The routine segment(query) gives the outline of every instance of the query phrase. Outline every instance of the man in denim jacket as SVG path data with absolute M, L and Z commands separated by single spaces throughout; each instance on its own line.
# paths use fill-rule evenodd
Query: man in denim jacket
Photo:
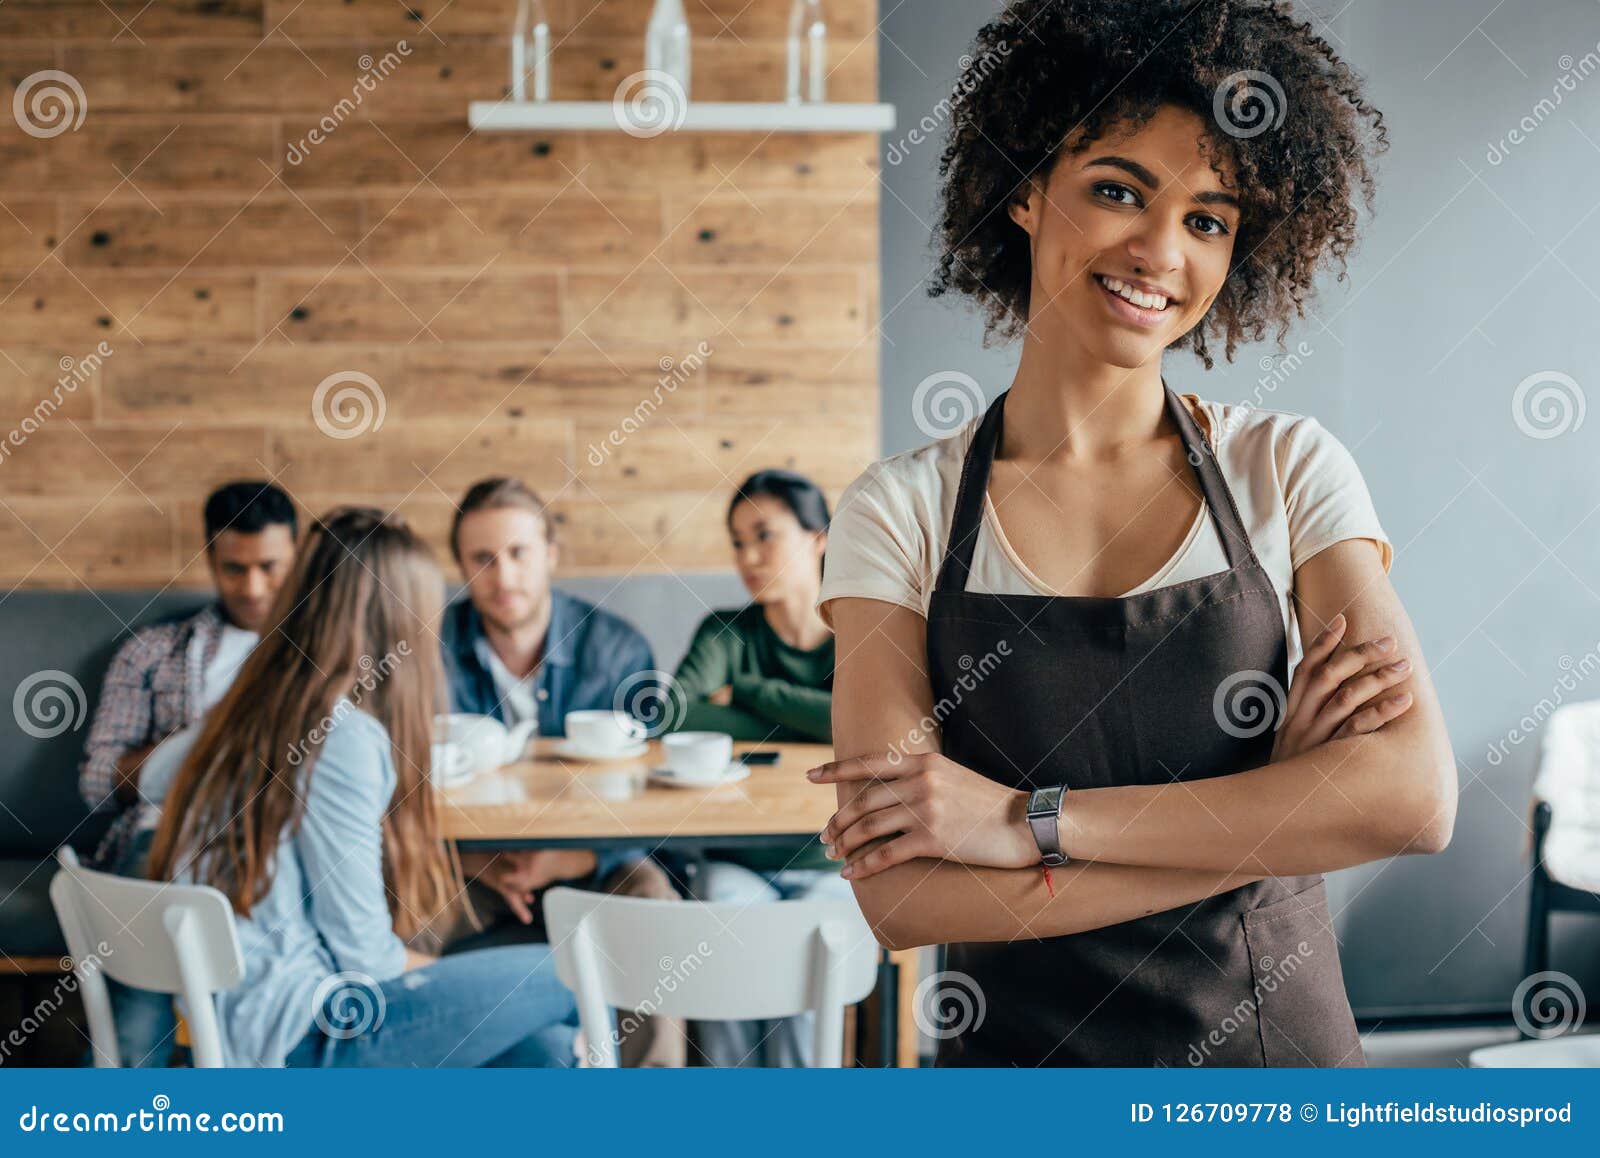
M 454 711 L 495 717 L 509 727 L 536 718 L 540 737 L 562 736 L 566 713 L 581 710 L 625 710 L 624 698 L 649 700 L 656 675 L 652 651 L 642 634 L 624 619 L 550 587 L 559 552 L 545 506 L 532 490 L 515 478 L 490 478 L 473 485 L 460 503 L 451 532 L 451 548 L 466 585 L 466 594 L 447 608 L 441 633 Z M 513 941 L 547 940 L 537 895 L 555 883 L 626 895 L 673 899 L 678 896 L 665 872 L 641 848 L 621 851 L 555 849 L 464 855 L 474 906 L 485 922 L 485 930 L 452 941 L 448 952 Z M 683 1065 L 686 1053 L 682 1025 L 649 1017 L 620 1044 L 623 1065 Z

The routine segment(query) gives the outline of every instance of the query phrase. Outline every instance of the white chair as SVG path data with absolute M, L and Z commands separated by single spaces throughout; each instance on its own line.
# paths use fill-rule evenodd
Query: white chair
M 131 879 L 82 867 L 72 849 L 63 846 L 56 855 L 61 867 L 50 884 L 50 895 L 72 959 L 89 1023 L 97 1068 L 120 1068 L 121 1062 L 109 993 L 102 973 L 122 983 L 143 990 L 181 995 L 195 1066 L 203 1069 L 223 1066 L 222 1040 L 212 995 L 235 986 L 244 976 L 244 963 L 229 901 L 215 888 Z
M 1533 787 L 1532 848 L 1528 920 L 1524 956 L 1524 977 L 1533 977 L 1549 970 L 1550 922 L 1554 913 L 1584 913 L 1600 916 L 1600 701 L 1564 704 L 1548 717 L 1540 742 L 1538 773 Z
M 591 1064 L 607 1068 L 618 1064 L 611 1010 L 696 1020 L 757 1020 L 815 1012 L 814 1057 L 818 1066 L 841 1066 L 845 1008 L 864 999 L 875 986 L 879 947 L 854 901 L 796 900 L 747 905 L 612 896 L 562 887 L 549 890 L 542 902 L 560 979 L 575 992 Z
M 1543 1040 L 1528 1040 L 1473 1049 L 1469 1055 L 1469 1065 L 1473 1068 L 1600 1068 L 1600 1034 L 1565 1036 Z

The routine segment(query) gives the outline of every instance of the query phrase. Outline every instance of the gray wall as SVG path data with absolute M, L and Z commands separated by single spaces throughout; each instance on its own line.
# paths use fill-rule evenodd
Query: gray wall
M 1289 375 L 1262 371 L 1270 347 L 1247 349 L 1209 374 L 1188 356 L 1168 358 L 1167 381 L 1211 398 L 1314 414 L 1355 451 L 1398 555 L 1391 576 L 1417 625 L 1447 713 L 1463 786 L 1455 838 L 1445 855 L 1381 863 L 1336 874 L 1330 882 L 1352 1000 L 1363 1015 L 1506 1008 L 1518 979 L 1526 905 L 1526 820 L 1537 742 L 1512 740 L 1520 719 L 1562 700 L 1600 698 L 1600 677 L 1564 691 L 1600 648 L 1600 416 L 1555 437 L 1537 438 L 1538 418 L 1513 419 L 1513 392 L 1530 374 L 1558 370 L 1595 395 L 1600 335 L 1592 320 L 1600 300 L 1600 75 L 1558 82 L 1591 69 L 1600 55 L 1600 8 L 1589 0 L 1555 0 L 1496 8 L 1495 0 L 1354 0 L 1323 29 L 1330 44 L 1367 78 L 1369 98 L 1385 113 L 1392 148 L 1380 162 L 1380 200 L 1345 285 L 1331 284 L 1286 344 L 1312 350 Z M 947 95 L 975 29 L 1000 4 L 955 0 L 885 3 L 880 50 L 883 98 L 899 105 L 901 127 L 885 138 L 883 213 L 883 423 L 886 454 L 927 442 L 912 416 L 912 391 L 930 373 L 957 370 L 978 379 L 990 399 L 1010 384 L 1018 349 L 980 349 L 981 328 L 970 310 L 925 297 L 939 139 L 910 145 L 905 133 Z M 1552 965 L 1576 975 L 1590 994 L 1600 996 L 1600 920 L 1559 921 Z M 1517 144 L 1507 137 L 1526 118 L 1532 127 Z
M 580 577 L 560 578 L 556 585 L 566 592 L 600 605 L 634 623 L 649 640 L 658 669 L 673 671 L 684 656 L 699 621 L 714 610 L 740 607 L 749 602 L 749 595 L 734 572 L 723 573 L 672 573 L 657 575 L 641 573 L 622 578 L 604 577 Z

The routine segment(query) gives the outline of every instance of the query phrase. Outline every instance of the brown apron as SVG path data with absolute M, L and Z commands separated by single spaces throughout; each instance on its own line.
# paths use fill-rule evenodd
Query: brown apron
M 978 594 L 966 590 L 992 462 L 1000 440 L 1004 394 L 982 419 L 965 461 L 946 552 L 928 615 L 929 668 L 947 756 L 995 781 L 1020 789 L 1066 783 L 1071 789 L 1181 781 L 1233 774 L 1268 763 L 1281 700 L 1266 689 L 1286 686 L 1287 647 L 1278 595 L 1258 560 L 1210 446 L 1176 393 L 1166 398 L 1225 549 L 1228 568 L 1214 574 L 1127 598 Z M 1204 901 L 1087 933 L 1052 938 L 949 946 L 950 985 L 975 986 L 981 995 L 960 1033 L 941 1041 L 937 1064 L 968 1066 L 1359 1066 L 1365 1064 L 1347 998 L 1321 875 L 1263 880 Z

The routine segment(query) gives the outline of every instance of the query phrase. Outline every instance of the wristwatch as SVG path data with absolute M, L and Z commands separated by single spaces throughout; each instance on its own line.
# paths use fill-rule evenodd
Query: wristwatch
M 1065 784 L 1033 789 L 1029 796 L 1027 807 L 1028 823 L 1041 854 L 1042 863 L 1047 866 L 1058 866 L 1068 863 L 1069 858 L 1061 848 L 1059 830 L 1060 809 L 1066 790 Z

